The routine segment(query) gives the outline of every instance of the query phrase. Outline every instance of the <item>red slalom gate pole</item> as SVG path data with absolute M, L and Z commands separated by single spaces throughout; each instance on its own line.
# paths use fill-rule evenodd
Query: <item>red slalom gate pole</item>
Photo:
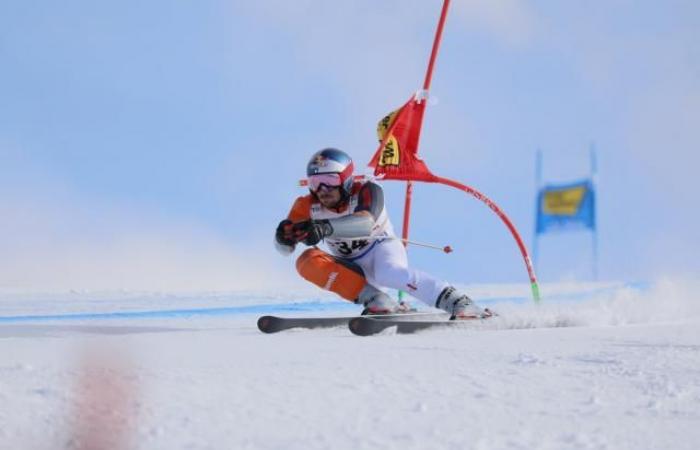
M 428 91 L 430 86 L 435 63 L 439 49 L 445 21 L 449 7 L 450 0 L 444 0 L 439 21 L 437 27 L 429 61 L 423 85 L 423 90 Z M 403 223 L 402 236 L 404 240 L 408 239 L 412 196 L 413 183 L 410 179 L 407 183 Z
M 404 211 L 403 223 L 402 234 L 402 238 L 404 242 L 408 239 L 410 218 L 411 204 L 412 195 L 413 189 L 413 181 L 409 180 L 406 185 L 406 189 Z
M 432 78 L 434 67 L 440 44 L 445 21 L 449 7 L 450 0 L 444 0 L 437 28 L 423 85 L 423 89 L 424 93 L 429 90 Z M 410 216 L 412 198 L 413 182 L 408 179 L 406 188 L 402 234 L 402 238 L 405 246 L 409 236 Z M 404 295 L 403 291 L 399 291 L 399 300 L 401 301 Z M 387 132 L 387 137 L 390 135 Z
M 413 187 L 413 182 L 409 180 L 406 185 L 406 189 L 404 211 L 403 221 L 402 236 L 402 240 L 404 247 L 408 246 L 409 227 L 412 195 Z M 403 301 L 405 294 L 406 293 L 402 290 L 398 290 L 398 299 L 401 304 Z

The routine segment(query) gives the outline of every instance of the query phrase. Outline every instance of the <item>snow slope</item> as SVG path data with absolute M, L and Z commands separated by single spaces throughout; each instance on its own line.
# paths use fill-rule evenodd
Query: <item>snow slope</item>
M 263 335 L 255 327 L 256 316 L 273 311 L 283 314 L 356 314 L 356 307 L 327 297 L 280 296 L 268 293 L 175 295 L 130 293 L 27 293 L 5 291 L 0 296 L 0 449 L 427 449 L 700 449 L 700 304 L 695 283 L 662 282 L 649 285 L 612 284 L 543 286 L 545 300 L 540 306 L 530 303 L 525 286 L 469 286 L 475 297 L 501 314 L 499 318 L 467 330 L 429 331 L 414 335 L 384 335 L 360 339 L 342 328 Z

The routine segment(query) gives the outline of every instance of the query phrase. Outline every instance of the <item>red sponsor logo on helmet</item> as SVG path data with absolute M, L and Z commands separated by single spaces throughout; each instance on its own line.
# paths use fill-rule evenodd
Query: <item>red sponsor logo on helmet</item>
M 325 167 L 327 164 L 328 157 L 327 159 L 326 156 L 322 155 L 317 155 L 314 160 L 314 164 L 320 167 Z

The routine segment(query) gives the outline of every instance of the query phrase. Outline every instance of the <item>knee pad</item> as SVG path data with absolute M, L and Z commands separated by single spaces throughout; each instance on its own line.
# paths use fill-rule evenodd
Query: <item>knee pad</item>
M 297 260 L 296 267 L 300 275 L 305 279 L 325 290 L 331 291 L 350 301 L 355 301 L 366 284 L 366 279 L 360 267 L 348 262 L 342 262 L 327 253 L 315 248 L 311 248 L 303 252 Z

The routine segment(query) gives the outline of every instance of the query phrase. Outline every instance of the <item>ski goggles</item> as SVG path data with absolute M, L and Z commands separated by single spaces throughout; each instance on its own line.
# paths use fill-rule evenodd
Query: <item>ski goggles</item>
M 308 177 L 308 184 L 311 190 L 315 192 L 322 186 L 324 186 L 327 188 L 333 188 L 338 187 L 342 185 L 342 180 L 340 174 L 336 173 L 325 173 L 319 174 L 312 175 Z

